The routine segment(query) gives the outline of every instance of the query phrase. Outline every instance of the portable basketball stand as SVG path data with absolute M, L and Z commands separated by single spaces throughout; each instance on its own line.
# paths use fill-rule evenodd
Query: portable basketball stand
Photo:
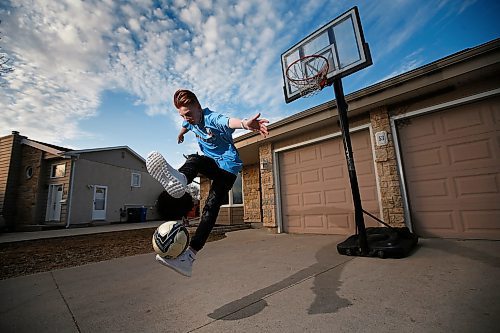
M 357 7 L 354 7 L 317 30 L 282 54 L 281 59 L 285 85 L 284 87 L 285 101 L 289 103 L 301 97 L 308 97 L 318 92 L 326 86 L 333 85 L 339 118 L 354 207 L 356 233 L 337 245 L 338 252 L 343 255 L 358 256 L 367 256 L 385 258 L 401 258 L 407 256 L 413 249 L 418 242 L 418 237 L 406 227 L 395 228 L 387 224 L 373 215 L 363 210 L 359 189 L 351 143 L 347 113 L 348 107 L 345 98 L 341 78 L 371 65 L 372 61 L 368 45 L 365 41 Z M 385 226 L 365 228 L 364 213 Z
M 418 237 L 409 231 L 408 227 L 396 228 L 392 227 L 373 215 L 363 210 L 352 151 L 347 113 L 348 106 L 345 100 L 341 78 L 335 78 L 333 83 L 336 100 L 346 159 L 354 206 L 355 222 L 357 234 L 351 236 L 336 246 L 339 253 L 344 255 L 365 256 L 377 256 L 381 258 L 391 257 L 392 258 L 401 258 L 408 255 L 418 242 Z M 377 227 L 365 228 L 364 217 L 365 213 L 387 227 Z

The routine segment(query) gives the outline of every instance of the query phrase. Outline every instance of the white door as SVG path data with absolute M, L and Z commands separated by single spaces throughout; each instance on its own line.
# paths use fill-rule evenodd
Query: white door
M 46 215 L 46 221 L 60 221 L 61 213 L 61 203 L 63 196 L 63 185 L 50 185 L 49 188 L 47 208 Z
M 94 185 L 94 196 L 93 203 L 92 220 L 105 220 L 106 218 L 107 195 L 107 186 Z

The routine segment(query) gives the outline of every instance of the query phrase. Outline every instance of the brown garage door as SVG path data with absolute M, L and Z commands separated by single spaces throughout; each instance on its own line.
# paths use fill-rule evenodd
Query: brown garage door
M 445 111 L 424 115 L 405 121 L 398 125 L 407 190 L 410 203 L 413 226 L 419 235 L 431 237 L 460 238 L 500 239 L 500 97 L 453 108 Z
M 352 198 L 343 145 L 341 137 L 319 143 L 280 153 L 280 177 L 283 227 L 285 232 L 295 233 L 340 234 L 344 235 L 354 233 L 355 227 Z M 369 131 L 364 130 L 351 134 L 351 139 L 362 200 L 364 209 L 379 217 L 379 212 L 373 159 Z M 366 225 L 375 225 L 374 221 L 369 218 L 365 218 Z

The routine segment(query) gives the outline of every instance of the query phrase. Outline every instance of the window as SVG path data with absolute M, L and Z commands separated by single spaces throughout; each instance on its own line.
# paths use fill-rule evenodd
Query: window
M 235 206 L 236 205 L 242 205 L 243 203 L 242 182 L 242 180 L 241 173 L 238 173 L 237 177 L 234 184 L 232 188 L 229 192 L 227 197 L 223 205 Z
M 64 163 L 60 164 L 56 164 L 52 165 L 51 169 L 51 173 L 50 177 L 53 178 L 60 178 L 65 176 L 65 174 L 66 164 Z
M 140 173 L 132 172 L 131 175 L 131 187 L 141 187 L 141 175 Z
M 28 166 L 25 171 L 26 180 L 27 179 L 31 179 L 33 176 L 33 170 L 32 166 Z

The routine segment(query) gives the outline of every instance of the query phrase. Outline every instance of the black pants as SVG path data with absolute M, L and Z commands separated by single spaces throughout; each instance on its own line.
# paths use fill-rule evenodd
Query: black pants
M 214 225 L 217 219 L 220 207 L 227 198 L 229 190 L 231 189 L 236 179 L 236 175 L 219 168 L 214 160 L 206 156 L 195 154 L 188 156 L 186 161 L 183 166 L 177 169 L 186 176 L 188 183 L 191 183 L 195 177 L 197 177 L 199 173 L 212 180 L 209 194 L 204 206 L 199 225 L 193 237 L 191 238 L 190 245 L 193 250 L 198 251 L 202 249 L 205 244 Z

